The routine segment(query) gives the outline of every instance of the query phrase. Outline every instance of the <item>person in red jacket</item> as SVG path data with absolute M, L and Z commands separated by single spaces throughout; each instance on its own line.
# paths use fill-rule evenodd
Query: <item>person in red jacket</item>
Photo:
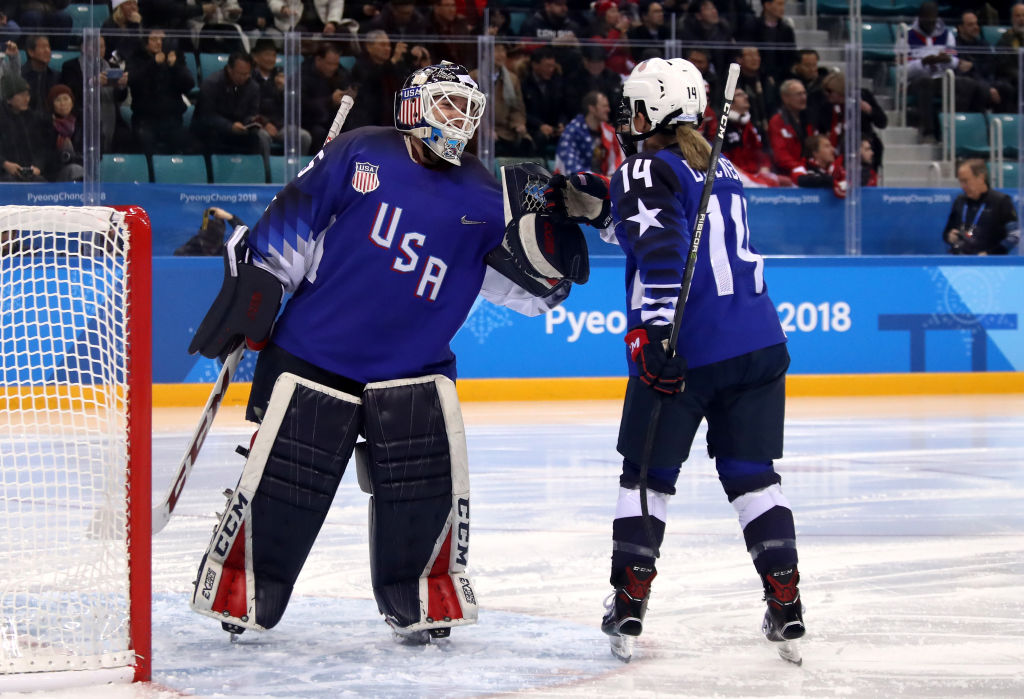
M 789 176 L 773 173 L 771 168 L 772 164 L 761 135 L 751 118 L 749 98 L 745 90 L 736 88 L 733 104 L 728 117 L 722 152 L 748 180 L 743 183 L 750 186 L 792 186 Z
M 779 89 L 782 106 L 769 122 L 769 142 L 775 171 L 780 174 L 788 175 L 795 169 L 803 165 L 803 149 L 805 139 L 817 132 L 806 113 L 807 99 L 806 89 L 799 80 L 792 79 L 784 82 Z
M 845 199 L 847 188 L 846 174 L 842 164 L 842 157 L 837 158 L 834 148 L 826 135 L 816 134 L 808 137 L 805 144 L 807 156 L 803 164 L 792 170 L 791 177 L 799 187 L 818 188 L 831 188 L 836 196 Z

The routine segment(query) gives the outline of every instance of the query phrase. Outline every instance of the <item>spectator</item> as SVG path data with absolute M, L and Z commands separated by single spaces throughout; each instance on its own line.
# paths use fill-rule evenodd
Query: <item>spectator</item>
M 345 6 L 344 0 L 268 0 L 267 4 L 273 17 L 274 27 L 282 34 L 291 31 L 300 31 L 332 35 L 339 31 L 347 24 L 343 17 Z
M 21 75 L 21 63 L 20 52 L 17 45 L 14 41 L 7 40 L 2 54 L 0 54 L 0 80 L 5 75 L 9 73 Z
M 90 79 L 97 79 L 99 90 L 100 114 L 100 151 L 104 153 L 127 150 L 129 139 L 128 127 L 120 115 L 120 106 L 128 96 L 128 73 L 117 67 L 112 73 L 110 64 L 104 59 L 106 49 L 104 36 L 99 36 L 99 54 L 89 63 L 88 72 Z M 83 103 L 83 55 L 63 62 L 59 82 L 70 87 L 76 111 L 80 116 Z M 115 140 L 120 147 L 115 149 Z
M 527 118 L 527 127 L 532 139 L 542 155 L 554 150 L 564 128 L 565 120 L 564 85 L 553 49 L 549 47 L 542 47 L 534 50 L 530 56 L 529 70 L 522 86 Z
M 769 121 L 776 111 L 778 102 L 777 97 L 778 91 L 774 79 L 764 73 L 761 68 L 761 58 L 759 48 L 748 46 L 741 49 L 736 59 L 741 69 L 737 83 L 737 87 L 744 90 L 748 97 L 752 122 L 760 134 L 769 134 Z
M 238 0 L 201 0 L 202 13 L 191 17 L 188 21 L 196 48 L 198 53 L 228 53 L 249 50 L 249 41 L 238 23 L 243 12 Z
M 463 18 L 457 15 L 457 9 L 456 0 L 434 0 L 428 24 L 428 33 L 433 36 L 451 38 L 451 41 L 440 41 L 432 47 L 437 60 L 447 60 L 465 66 L 475 64 L 477 49 L 475 40 L 467 41 L 470 29 Z
M 33 32 L 40 32 L 56 36 L 54 42 L 59 49 L 67 49 L 68 41 L 72 34 L 72 17 L 66 10 L 69 0 L 58 0 L 54 2 L 43 0 L 25 0 L 20 3 L 21 9 L 17 19 L 19 24 L 29 35 Z M 41 101 L 45 101 L 45 93 L 39 97 Z
M 527 130 L 525 107 L 521 88 L 517 75 L 506 66 L 507 56 L 506 44 L 496 43 L 494 47 L 495 81 L 490 104 L 493 115 L 495 127 L 495 154 L 501 157 L 533 155 L 536 151 L 535 146 Z
M 711 105 L 721 104 L 720 94 L 722 87 L 714 67 L 711 63 L 707 49 L 694 47 L 688 50 L 686 56 L 686 60 L 690 61 L 700 72 L 704 80 L 705 90 L 708 97 L 708 110 L 713 113 Z
M 807 93 L 802 83 L 797 80 L 788 80 L 783 83 L 780 89 L 781 107 L 769 122 L 769 140 L 775 173 L 788 176 L 804 164 L 804 144 L 807 137 L 815 134 L 815 129 L 806 112 Z
M 729 116 L 722 148 L 722 152 L 749 181 L 743 183 L 758 186 L 790 186 L 793 182 L 787 177 L 772 173 L 771 160 L 765 148 L 763 138 L 751 117 L 749 98 L 743 89 L 737 87 Z
M 37 35 L 28 35 L 25 42 L 27 61 L 21 68 L 22 77 L 29 83 L 31 96 L 30 108 L 44 115 L 48 113 L 47 96 L 51 88 L 60 82 L 59 74 L 48 66 L 52 56 L 49 39 L 45 36 Z
M 811 102 L 811 93 L 821 89 L 821 82 L 828 73 L 827 69 L 821 68 L 818 62 L 821 58 L 813 48 L 801 48 L 797 53 L 797 60 L 790 71 L 790 75 L 786 75 L 786 80 L 796 79 L 803 83 L 806 90 L 808 102 Z
M 1016 111 L 1016 106 L 1018 102 L 1018 93 L 1017 89 L 1019 76 L 1018 61 L 1018 53 L 1024 46 L 1024 3 L 1018 2 L 1011 7 L 1011 26 L 1000 38 L 996 45 L 997 50 L 1001 50 L 997 56 L 996 74 L 1001 94 L 1002 101 L 1006 104 L 1006 111 Z
M 993 48 L 983 37 L 977 15 L 972 12 L 963 12 L 956 36 L 957 54 L 960 60 L 959 70 L 961 74 L 976 81 L 983 92 L 987 94 L 989 108 L 1006 111 L 999 89 L 1005 85 L 997 85 L 995 77 L 995 54 Z
M 7 45 L 11 42 L 17 44 L 21 37 L 21 29 L 18 23 L 9 17 L 7 13 L 4 9 L 0 8 L 0 44 Z
M 596 90 L 604 94 L 610 105 L 616 108 L 621 98 L 622 80 L 620 75 L 606 67 L 606 56 L 604 48 L 598 45 L 591 45 L 583 48 L 581 53 L 583 58 L 581 67 L 572 72 L 566 72 L 566 103 L 571 106 L 581 104 L 584 95 L 591 91 Z
M 798 187 L 831 189 L 837 197 L 842 198 L 846 196 L 847 185 L 845 172 L 828 137 L 823 134 L 815 134 L 807 138 L 805 144 L 805 151 L 806 157 L 803 163 L 792 171 L 792 178 Z
M 132 95 L 132 131 L 140 147 L 145 154 L 162 153 L 179 154 L 191 150 L 189 134 L 183 120 L 186 105 L 183 97 L 195 87 L 195 79 L 182 56 L 175 50 L 164 51 L 164 31 L 155 29 L 149 32 L 145 44 L 133 55 L 129 65 L 128 80 Z
M 766 47 L 763 57 L 763 69 L 778 85 L 783 82 L 796 59 L 796 49 L 795 32 L 785 16 L 785 0 L 762 0 L 762 14 L 750 27 L 743 39 L 748 43 L 781 45 L 781 47 Z
M 581 171 L 588 171 L 610 176 L 620 167 L 625 157 L 619 144 L 614 127 L 609 123 L 610 107 L 607 97 L 601 92 L 596 90 L 587 93 L 583 98 L 582 103 L 583 112 L 577 115 L 565 128 L 557 144 L 555 162 L 555 172 L 569 174 Z
M 943 239 L 949 246 L 949 252 L 953 254 L 992 255 L 1006 255 L 1019 241 L 1019 226 L 1016 211 L 1011 197 L 1003 193 L 990 189 L 986 164 L 982 159 L 971 159 L 961 163 L 957 170 L 957 177 L 963 192 L 954 201 L 943 232 Z
M 679 37 L 684 43 L 700 45 L 708 51 L 711 62 L 717 73 L 724 74 L 727 70 L 730 53 L 725 47 L 716 45 L 733 43 L 733 29 L 727 22 L 721 19 L 714 0 L 694 0 L 690 7 L 690 11 L 684 15 L 678 24 Z
M 252 55 L 254 65 L 252 77 L 261 92 L 258 113 L 258 121 L 273 143 L 283 147 L 287 130 L 284 124 L 284 99 L 285 77 L 283 70 L 276 65 L 277 51 L 275 42 L 268 37 L 257 39 Z M 300 128 L 298 132 L 299 154 L 304 155 L 309 154 L 312 140 L 309 131 Z
M 825 100 L 819 107 L 818 113 L 813 115 L 814 125 L 817 132 L 827 135 L 834 147 L 841 148 L 844 136 L 846 88 L 844 74 L 835 70 L 825 77 L 821 84 Z M 888 124 L 887 116 L 872 92 L 866 88 L 860 88 L 861 136 L 871 141 L 874 159 L 872 166 L 876 170 L 881 167 L 883 149 L 883 145 L 877 131 L 885 129 Z
M 877 169 L 875 165 L 875 156 L 871 142 L 868 138 L 862 138 L 860 146 L 861 186 L 877 186 L 878 182 Z
M 651 57 L 665 57 L 664 42 L 671 38 L 670 32 L 665 22 L 665 13 L 662 3 L 646 0 L 639 6 L 641 23 L 629 30 L 627 34 L 631 47 L 633 60 L 637 63 Z
M 204 211 L 201 225 L 197 233 L 181 246 L 174 251 L 174 256 L 217 256 L 223 252 L 225 232 L 228 225 L 232 231 L 237 227 L 246 225 L 243 221 L 226 210 L 216 207 L 210 207 Z
M 734 38 L 744 36 L 749 32 L 751 27 L 755 22 L 755 16 L 750 4 L 752 0 L 715 0 L 715 4 L 718 10 L 719 16 L 727 22 L 732 29 Z
M 524 22 L 520 30 L 520 36 L 526 38 L 539 39 L 542 43 L 563 46 L 577 46 L 579 37 L 583 34 L 581 28 L 569 15 L 567 0 L 543 0 L 542 7 L 538 10 Z
M 960 60 L 956 54 L 956 42 L 953 34 L 938 17 L 937 5 L 933 2 L 927 1 L 921 4 L 919 15 L 908 33 L 909 59 L 907 66 L 907 76 L 910 91 L 915 95 L 918 113 L 918 126 L 922 142 L 937 143 L 938 119 L 935 101 L 941 90 L 941 78 L 948 68 L 958 73 Z M 965 76 L 957 74 L 955 78 L 956 106 L 957 111 L 983 111 L 987 103 L 987 97 L 976 81 Z
M 52 129 L 43 116 L 29 108 L 30 90 L 28 83 L 20 75 L 8 74 L 3 77 L 0 89 L 4 102 L 0 110 L 0 163 L 2 167 L 0 181 L 11 182 L 47 182 L 45 175 L 52 169 L 54 159 Z
M 399 45 L 406 37 L 419 36 L 427 35 L 427 25 L 426 21 L 416 8 L 415 0 L 387 0 L 380 13 L 366 25 L 367 30 L 383 30 Z
M 591 26 L 589 33 L 591 39 L 604 48 L 606 53 L 606 67 L 623 76 L 628 75 L 634 66 L 626 40 L 626 34 L 630 26 L 629 18 L 620 10 L 617 0 L 600 0 L 595 5 L 595 20 Z
M 332 42 L 319 42 L 315 54 L 305 60 L 302 67 L 301 86 L 302 128 L 311 134 L 311 142 L 319 146 L 324 142 L 342 98 L 353 86 L 353 76 L 339 64 L 340 57 L 338 47 Z M 380 96 L 383 93 L 368 89 L 358 97 L 345 125 L 346 130 L 365 125 L 379 125 L 383 106 Z M 366 36 L 363 42 L 365 52 L 381 55 L 380 40 L 372 33 Z M 383 50 L 390 54 L 390 44 L 385 33 L 379 32 L 383 37 Z M 360 57 L 353 72 L 359 72 Z M 389 56 L 384 56 L 384 62 L 389 64 Z M 376 74 L 368 78 L 376 80 Z
M 226 67 L 202 81 L 197 107 L 192 123 L 192 130 L 203 143 L 207 153 L 258 153 L 264 156 L 265 162 L 269 167 L 270 137 L 258 122 L 260 90 L 252 79 L 252 58 L 247 54 L 236 52 L 229 56 Z
M 107 38 L 107 45 L 111 53 L 121 59 L 125 59 L 135 53 L 142 46 L 142 17 L 136 0 L 111 0 L 112 11 L 110 15 L 101 26 L 101 31 Z
M 53 128 L 55 133 L 56 169 L 55 181 L 82 181 L 84 174 L 82 152 L 82 132 L 74 111 L 75 106 L 71 89 L 67 85 L 57 84 L 49 92 L 46 101 L 50 108 Z

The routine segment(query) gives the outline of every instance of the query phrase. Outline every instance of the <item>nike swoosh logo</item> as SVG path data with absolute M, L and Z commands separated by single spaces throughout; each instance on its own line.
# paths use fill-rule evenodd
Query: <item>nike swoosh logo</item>
M 484 221 L 479 221 L 471 220 L 467 219 L 466 215 L 463 215 L 461 219 L 461 224 L 482 224 L 487 223 Z

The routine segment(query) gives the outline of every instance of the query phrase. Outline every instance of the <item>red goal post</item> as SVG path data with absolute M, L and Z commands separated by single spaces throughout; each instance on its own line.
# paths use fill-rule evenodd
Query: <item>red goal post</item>
M 151 348 L 151 233 L 147 213 L 136 206 L 0 206 L 0 693 L 123 680 L 147 681 L 151 672 Z

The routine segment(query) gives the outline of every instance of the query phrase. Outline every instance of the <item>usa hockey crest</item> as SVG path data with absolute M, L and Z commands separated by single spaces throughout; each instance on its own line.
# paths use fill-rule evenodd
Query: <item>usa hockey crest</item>
M 378 188 L 380 184 L 377 174 L 380 166 L 364 162 L 358 162 L 354 164 L 355 170 L 352 180 L 352 187 L 359 193 L 366 194 Z
M 398 118 L 400 125 L 409 128 L 417 126 L 421 120 L 421 112 L 420 87 L 409 87 L 401 90 L 399 97 L 400 103 Z

